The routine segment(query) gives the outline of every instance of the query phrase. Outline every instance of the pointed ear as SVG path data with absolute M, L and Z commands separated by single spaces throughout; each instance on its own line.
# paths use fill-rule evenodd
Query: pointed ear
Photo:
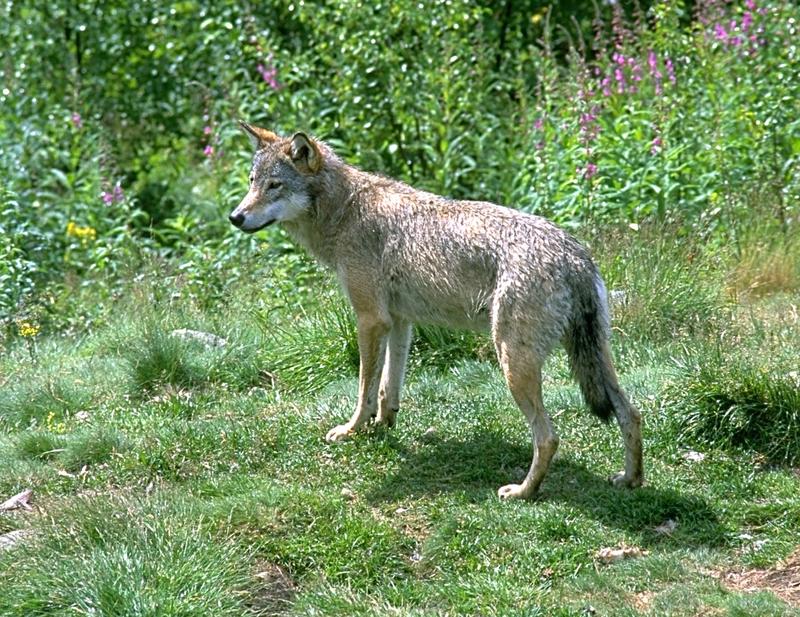
M 247 134 L 253 146 L 256 150 L 260 150 L 269 144 L 279 141 L 280 137 L 271 131 L 258 127 L 250 125 L 240 120 L 240 125 Z
M 318 172 L 322 165 L 322 155 L 317 144 L 304 133 L 298 132 L 292 137 L 289 149 L 289 154 L 295 165 L 303 171 L 307 170 L 312 173 Z

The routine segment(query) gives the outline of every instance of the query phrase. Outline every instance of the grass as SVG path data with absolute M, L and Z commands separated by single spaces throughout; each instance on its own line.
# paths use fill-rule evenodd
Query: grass
M 186 300 L 165 311 L 156 304 L 122 305 L 87 337 L 41 339 L 33 363 L 26 345 L 11 346 L 0 364 L 4 381 L 0 397 L 0 497 L 33 487 L 35 510 L 0 513 L 0 532 L 31 529 L 34 535 L 0 554 L 0 615 L 91 614 L 116 615 L 588 615 L 792 615 L 798 612 L 767 590 L 753 595 L 725 587 L 725 572 L 774 566 L 796 549 L 800 523 L 800 482 L 790 446 L 798 436 L 796 397 L 787 368 L 797 364 L 797 300 L 790 295 L 768 294 L 737 305 L 725 291 L 729 267 L 674 260 L 675 253 L 648 252 L 634 245 L 632 264 L 609 272 L 615 288 L 628 291 L 629 310 L 614 337 L 623 385 L 644 414 L 647 484 L 637 491 L 615 491 L 605 478 L 622 466 L 622 443 L 615 427 L 603 426 L 585 412 L 563 355 L 556 354 L 547 366 L 544 393 L 562 444 L 539 497 L 530 503 L 500 503 L 494 491 L 502 484 L 522 478 L 531 458 L 529 434 L 494 362 L 481 356 L 482 338 L 425 331 L 416 349 L 396 429 L 372 430 L 345 444 L 325 444 L 325 431 L 351 414 L 356 392 L 351 320 L 325 286 L 320 304 L 299 315 L 290 302 L 269 312 L 260 298 L 237 296 L 237 304 L 205 311 Z M 761 419 L 744 434 L 764 440 L 738 439 L 720 396 Z M 227 339 L 223 349 L 177 340 L 169 334 L 176 328 L 202 329 Z M 624 546 L 645 550 L 643 557 L 604 566 L 594 555 L 602 548 Z M 712 328 L 682 328 L 682 319 L 699 324 L 702 311 L 711 311 Z M 676 525 L 669 535 L 657 530 L 670 520 Z M 646 339 L 646 317 L 653 321 L 653 337 Z M 663 293 L 647 295 L 653 281 Z M 425 351 L 438 342 L 443 352 Z M 150 279 L 141 285 L 169 285 Z

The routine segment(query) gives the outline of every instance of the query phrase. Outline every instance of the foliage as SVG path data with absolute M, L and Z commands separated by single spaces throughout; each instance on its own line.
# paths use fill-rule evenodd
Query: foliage
M 725 5 L 706 0 L 689 9 L 683 2 L 655 2 L 645 12 L 613 2 L 595 11 L 583 1 L 550 10 L 533 3 L 416 2 L 324 4 L 281 1 L 260 5 L 224 1 L 202 6 L 193 1 L 161 5 L 117 1 L 98 9 L 92 2 L 5 3 L 0 21 L 0 60 L 5 78 L 0 119 L 0 169 L 5 177 L 0 308 L 6 321 L 53 300 L 40 292 L 66 275 L 83 278 L 138 262 L 142 256 L 177 256 L 194 278 L 214 281 L 214 263 L 234 263 L 251 253 L 256 240 L 237 237 L 223 216 L 243 193 L 248 153 L 232 120 L 240 116 L 287 133 L 303 127 L 327 139 L 351 162 L 451 196 L 483 198 L 542 213 L 574 228 L 589 220 L 618 222 L 669 221 L 716 244 L 736 233 L 737 222 L 755 205 L 790 231 L 796 229 L 800 148 L 800 60 L 795 44 L 797 8 L 792 2 L 748 2 Z

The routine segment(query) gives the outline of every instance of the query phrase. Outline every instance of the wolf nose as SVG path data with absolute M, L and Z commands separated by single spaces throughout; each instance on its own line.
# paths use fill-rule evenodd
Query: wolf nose
M 241 213 L 233 213 L 228 217 L 231 223 L 238 228 L 241 227 L 245 219 L 245 215 Z

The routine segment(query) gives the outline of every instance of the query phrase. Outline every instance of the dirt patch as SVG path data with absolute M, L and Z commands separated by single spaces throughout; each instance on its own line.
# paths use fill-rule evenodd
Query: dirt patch
M 651 607 L 656 594 L 654 591 L 644 591 L 639 593 L 633 594 L 630 598 L 630 604 L 640 613 L 646 613 Z
M 256 568 L 254 587 L 250 590 L 248 604 L 255 614 L 266 616 L 277 616 L 287 613 L 295 594 L 295 584 L 284 570 L 277 565 L 261 561 Z
M 728 571 L 721 574 L 722 583 L 727 587 L 734 590 L 745 592 L 768 591 L 773 593 L 785 602 L 794 607 L 800 607 L 800 549 L 796 549 L 792 555 L 778 565 L 768 569 L 755 569 L 740 571 Z

